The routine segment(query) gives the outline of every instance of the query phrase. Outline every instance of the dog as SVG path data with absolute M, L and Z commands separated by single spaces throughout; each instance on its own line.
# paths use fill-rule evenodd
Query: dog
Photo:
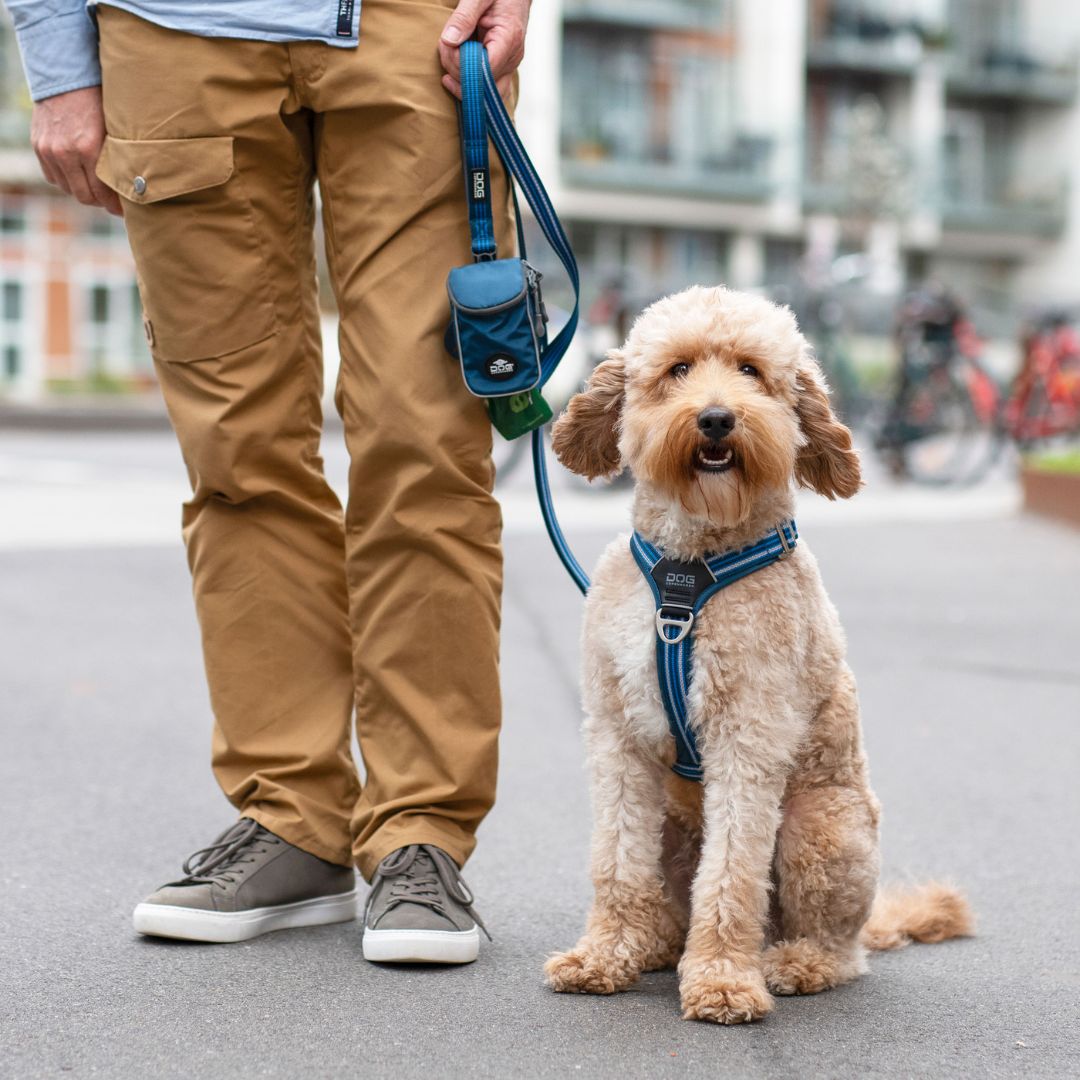
M 683 1017 L 726 1024 L 754 1021 L 771 1012 L 774 995 L 812 994 L 849 982 L 865 970 L 865 951 L 971 934 L 972 913 L 960 892 L 940 884 L 879 893 L 879 805 L 868 782 L 855 682 L 845 659 L 845 637 L 810 550 L 801 539 L 785 557 L 716 592 L 697 614 L 688 714 L 700 753 L 702 783 L 673 773 L 676 751 L 657 680 L 655 601 L 624 535 L 603 552 L 586 600 L 582 639 L 582 684 L 594 825 L 591 860 L 594 897 L 584 934 L 575 947 L 546 961 L 546 977 L 555 991 L 608 994 L 626 989 L 644 972 L 677 966 Z M 753 294 L 697 286 L 655 302 L 638 317 L 623 347 L 610 352 L 553 427 L 553 451 L 566 468 L 593 481 L 629 469 L 635 481 L 633 520 L 635 531 L 673 560 L 690 561 L 745 549 L 793 518 L 796 484 L 832 499 L 853 497 L 863 483 L 850 432 L 834 415 L 823 376 L 790 311 Z

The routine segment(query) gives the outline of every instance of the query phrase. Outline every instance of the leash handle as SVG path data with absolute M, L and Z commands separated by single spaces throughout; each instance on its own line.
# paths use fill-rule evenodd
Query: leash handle
M 458 108 L 472 253 L 475 261 L 496 258 L 491 194 L 491 176 L 488 149 L 488 137 L 483 96 L 483 76 L 480 64 L 481 57 L 475 48 L 467 48 L 463 45 L 460 51 L 460 79 L 463 97 Z M 465 45 L 480 45 L 476 41 Z

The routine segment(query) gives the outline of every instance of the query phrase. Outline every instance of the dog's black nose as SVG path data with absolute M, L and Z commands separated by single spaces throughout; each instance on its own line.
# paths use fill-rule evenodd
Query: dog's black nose
M 697 421 L 700 431 L 708 438 L 714 440 L 720 440 L 729 434 L 734 429 L 736 422 L 735 414 L 729 409 L 715 406 L 704 409 L 698 416 Z

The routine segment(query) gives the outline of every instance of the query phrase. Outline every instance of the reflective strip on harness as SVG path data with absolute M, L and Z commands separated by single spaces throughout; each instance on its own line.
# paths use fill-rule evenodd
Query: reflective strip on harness
M 748 575 L 790 555 L 799 538 L 793 519 L 755 544 L 736 552 L 691 562 L 671 559 L 635 531 L 630 539 L 630 550 L 653 594 L 656 605 L 656 661 L 661 698 L 676 747 L 676 759 L 672 770 L 684 778 L 701 781 L 703 772 L 695 735 L 689 721 L 688 700 L 692 675 L 693 627 L 697 615 L 708 599 L 721 589 Z

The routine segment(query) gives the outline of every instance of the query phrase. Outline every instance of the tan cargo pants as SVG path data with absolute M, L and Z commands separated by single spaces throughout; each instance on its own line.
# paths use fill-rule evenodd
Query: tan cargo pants
M 107 137 L 97 175 L 120 194 L 137 267 L 151 350 L 194 489 L 183 522 L 215 721 L 211 758 L 218 781 L 236 808 L 302 849 L 370 875 L 384 856 L 404 843 L 433 842 L 464 863 L 495 793 L 499 725 L 498 642 L 501 585 L 500 510 L 492 495 L 491 428 L 482 402 L 469 395 L 441 340 L 448 317 L 445 275 L 470 258 L 455 106 L 441 85 L 436 43 L 453 1 L 364 0 L 358 49 L 204 38 L 162 28 L 115 8 L 99 7 Z M 346 512 L 325 481 L 320 453 L 322 373 L 313 234 L 315 179 L 321 191 L 329 267 L 340 310 L 341 370 L 336 392 L 351 462 Z M 351 752 L 353 707 L 367 779 L 361 789 Z M 503 251 L 512 245 L 508 201 L 497 224 Z

